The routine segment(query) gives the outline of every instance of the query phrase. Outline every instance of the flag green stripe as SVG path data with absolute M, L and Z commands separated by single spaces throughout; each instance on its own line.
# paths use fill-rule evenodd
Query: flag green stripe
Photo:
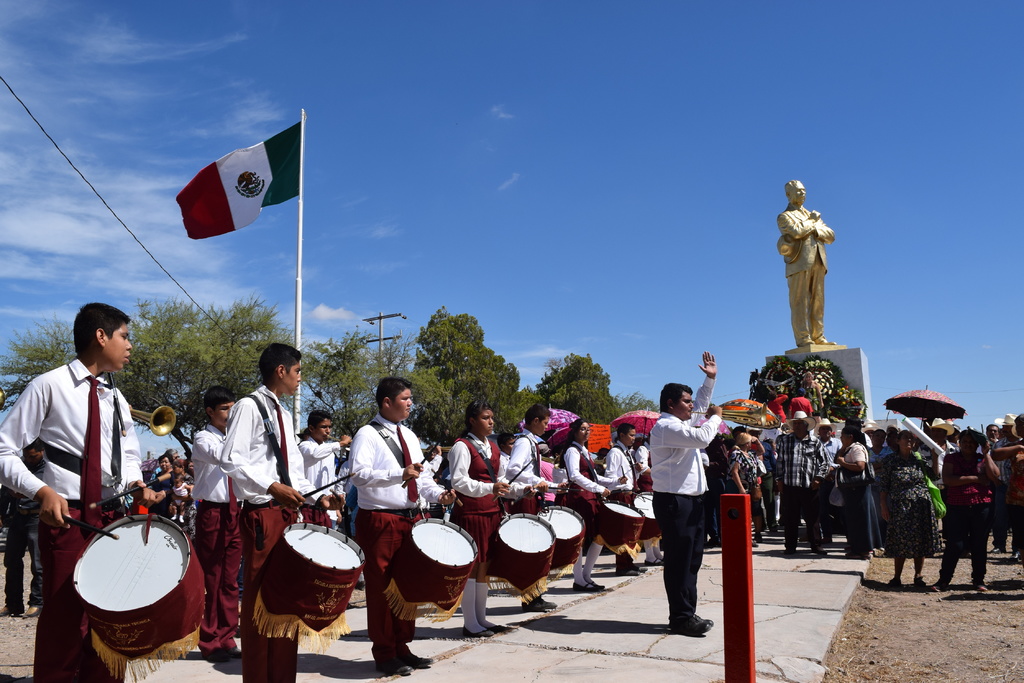
M 263 198 L 262 207 L 281 203 L 297 196 L 299 192 L 299 185 L 301 122 L 293 126 L 265 141 L 264 146 L 273 176 L 272 181 Z

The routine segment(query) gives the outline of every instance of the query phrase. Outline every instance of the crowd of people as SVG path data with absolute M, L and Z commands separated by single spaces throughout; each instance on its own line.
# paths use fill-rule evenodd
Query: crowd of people
M 285 427 L 293 421 L 280 399 L 295 393 L 301 379 L 301 352 L 285 344 L 270 344 L 258 362 L 263 385 L 239 399 L 227 387 L 211 386 L 203 397 L 209 424 L 195 435 L 191 460 L 169 451 L 158 458 L 157 483 L 144 484 L 138 442 L 124 399 L 102 375 L 120 370 L 130 356 L 126 314 L 108 305 L 88 304 L 74 321 L 76 360 L 32 381 L 0 427 L 0 480 L 9 491 L 6 615 L 39 615 L 34 675 L 41 681 L 118 680 L 91 645 L 87 614 L 73 587 L 74 560 L 97 531 L 125 514 L 124 501 L 104 502 L 130 489 L 131 503 L 172 520 L 192 539 L 203 572 L 206 599 L 198 636 L 200 654 L 213 663 L 241 657 L 245 681 L 295 680 L 298 641 L 260 627 L 269 617 L 260 593 L 269 561 L 290 526 L 300 520 L 352 536 L 363 553 L 368 632 L 375 666 L 386 675 L 407 675 L 433 663 L 411 652 L 416 613 L 404 609 L 395 585 L 415 524 L 431 517 L 449 518 L 471 539 L 477 551 L 461 589 L 462 636 L 483 639 L 506 629 L 488 618 L 487 599 L 495 575 L 499 527 L 511 515 L 538 515 L 552 505 L 568 508 L 583 524 L 580 544 L 568 561 L 573 591 L 592 594 L 606 590 L 593 576 L 597 559 L 606 549 L 616 553 L 615 574 L 628 577 L 661 565 L 668 607 L 668 633 L 700 637 L 715 625 L 697 614 L 697 579 L 706 549 L 722 544 L 719 496 L 729 493 L 750 496 L 753 546 L 782 529 L 784 555 L 794 555 L 803 541 L 814 554 L 826 554 L 835 534 L 846 534 L 846 557 L 865 559 L 880 551 L 895 559 L 892 586 L 900 586 L 905 558 L 914 558 L 914 586 L 947 591 L 958 560 L 970 550 L 974 588 L 983 592 L 990 531 L 998 553 L 1024 540 L 1024 416 L 1008 415 L 983 433 L 940 420 L 929 423 L 927 436 L 850 419 L 841 427 L 815 415 L 807 399 L 771 403 L 784 420 L 781 430 L 739 426 L 724 434 L 721 409 L 711 401 L 718 368 L 712 353 L 702 355 L 702 385 L 665 384 L 659 397 L 660 416 L 645 435 L 629 422 L 618 425 L 611 444 L 590 444 L 591 425 L 582 417 L 555 434 L 549 428 L 550 409 L 538 403 L 524 413 L 521 433 L 494 434 L 494 410 L 483 397 L 466 406 L 464 432 L 449 449 L 421 447 L 419 438 L 405 424 L 413 406 L 413 386 L 401 377 L 382 378 L 375 393 L 379 413 L 353 435 L 333 439 L 331 415 L 314 410 L 300 435 Z M 622 541 L 601 518 L 608 501 L 630 506 L 648 495 L 660 537 Z M 546 612 L 556 606 L 543 598 L 547 567 L 520 595 L 524 611 Z M 26 549 L 33 553 L 33 579 L 28 611 L 24 610 L 21 570 Z M 940 575 L 930 584 L 922 575 L 924 558 L 943 552 Z M 69 645 L 57 656 L 44 644 L 58 640 Z

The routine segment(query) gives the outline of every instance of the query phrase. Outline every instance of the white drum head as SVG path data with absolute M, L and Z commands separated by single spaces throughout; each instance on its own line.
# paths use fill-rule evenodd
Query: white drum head
M 143 541 L 147 522 L 146 517 L 126 517 L 105 528 L 119 536 L 117 540 L 97 534 L 87 547 L 76 566 L 74 576 L 76 589 L 83 600 L 93 606 L 110 611 L 127 611 L 151 605 L 175 588 L 180 582 L 189 563 L 190 547 L 184 534 L 173 522 L 155 516 L 150 524 L 148 543 Z
M 339 532 L 317 525 L 304 523 L 289 526 L 284 533 L 284 540 L 299 554 L 318 566 L 342 570 L 355 569 L 363 564 L 363 555 L 361 549 L 350 539 Z
M 540 514 L 541 517 L 550 523 L 554 530 L 556 538 L 563 540 L 572 539 L 579 535 L 584 529 L 584 525 L 579 516 L 570 511 L 562 509 L 551 509 Z
M 545 551 L 553 546 L 555 539 L 555 533 L 551 525 L 538 517 L 531 515 L 515 515 L 503 521 L 498 530 L 499 537 L 506 545 L 514 550 L 526 553 L 535 553 Z
M 605 504 L 608 508 L 617 513 L 629 517 L 642 518 L 643 516 L 640 512 L 624 504 L 613 502 L 606 502 Z
M 414 525 L 412 531 L 412 539 L 416 547 L 430 559 L 448 566 L 459 567 L 472 563 L 476 558 L 476 551 L 475 546 L 462 529 L 453 524 L 446 524 L 439 520 L 424 520 Z
M 653 506 L 653 494 L 647 493 L 639 493 L 634 500 L 634 506 L 642 513 L 645 518 L 651 519 L 655 519 L 655 516 Z

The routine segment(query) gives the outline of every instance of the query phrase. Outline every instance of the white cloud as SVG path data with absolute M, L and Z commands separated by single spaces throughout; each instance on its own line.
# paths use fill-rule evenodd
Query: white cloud
M 501 354 L 507 359 L 527 359 L 540 358 L 544 359 L 555 358 L 562 358 L 571 353 L 571 350 L 559 348 L 552 345 L 541 345 L 519 351 L 505 352 Z
M 313 319 L 327 321 L 342 321 L 359 319 L 357 314 L 342 307 L 332 308 L 322 303 L 309 312 L 308 316 Z
M 399 235 L 401 231 L 395 223 L 391 221 L 380 221 L 369 228 L 367 235 L 371 238 L 376 239 L 385 239 Z
M 106 18 L 101 18 L 95 25 L 69 34 L 67 41 L 76 48 L 80 59 L 96 64 L 126 65 L 175 60 L 218 51 L 229 45 L 245 40 L 245 36 L 237 33 L 206 41 L 179 43 L 144 40 L 125 25 L 115 23 Z
M 491 107 L 490 114 L 495 118 L 500 120 L 505 119 L 511 119 L 515 118 L 513 115 L 505 111 L 505 104 L 499 104 Z
M 510 178 L 505 181 L 498 187 L 498 191 L 503 191 L 507 189 L 513 185 L 518 181 L 521 176 L 518 172 L 514 172 Z

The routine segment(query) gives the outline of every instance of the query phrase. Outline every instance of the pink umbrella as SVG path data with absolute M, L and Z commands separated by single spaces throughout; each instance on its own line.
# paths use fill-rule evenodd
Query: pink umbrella
M 886 400 L 884 405 L 886 409 L 911 417 L 916 417 L 926 419 L 940 418 L 945 419 L 962 419 L 966 414 L 965 409 L 947 396 L 931 390 L 912 390 L 900 394 Z
M 731 435 L 732 431 L 724 421 L 719 424 L 718 431 L 721 434 L 727 435 Z M 701 426 L 707 422 L 709 418 L 705 417 L 698 422 L 698 426 Z
M 639 434 L 649 434 L 654 425 L 660 417 L 660 413 L 648 410 L 637 410 L 628 412 L 614 419 L 610 424 L 613 430 L 623 423 L 628 423 L 633 425 Z
M 550 416 L 548 426 L 548 430 L 558 430 L 564 427 L 568 427 L 573 422 L 579 418 L 579 416 L 567 410 L 552 408 L 550 411 Z M 525 422 L 521 421 L 518 428 L 522 431 L 525 427 Z

